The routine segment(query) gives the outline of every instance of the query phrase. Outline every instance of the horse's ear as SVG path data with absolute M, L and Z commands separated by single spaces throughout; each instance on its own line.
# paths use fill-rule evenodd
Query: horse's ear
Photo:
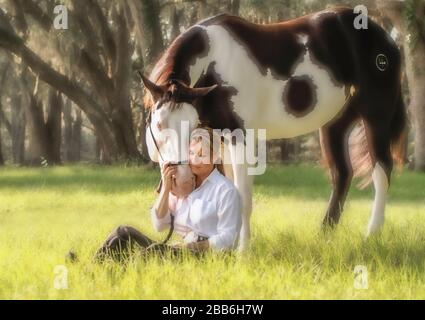
M 216 84 L 212 86 L 206 87 L 192 88 L 180 82 L 180 86 L 178 90 L 179 91 L 179 95 L 184 97 L 190 100 L 194 100 L 205 96 L 212 91 L 218 87 L 218 85 Z
M 142 72 L 138 71 L 138 73 L 145 87 L 152 95 L 155 101 L 162 97 L 165 92 L 164 88 L 161 86 L 157 85 L 148 79 Z
M 192 88 L 190 89 L 191 93 L 194 97 L 202 97 L 206 95 L 218 87 L 218 86 L 216 83 L 215 85 L 207 87 L 196 88 Z

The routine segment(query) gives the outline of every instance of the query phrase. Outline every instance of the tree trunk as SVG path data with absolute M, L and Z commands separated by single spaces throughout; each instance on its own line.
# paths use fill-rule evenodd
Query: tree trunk
M 235 15 L 239 15 L 240 5 L 240 0 L 229 0 L 229 2 L 230 10 L 231 14 Z
M 2 147 L 2 129 L 1 120 L 0 122 L 0 166 L 3 166 L 4 164 L 4 159 Z
M 182 10 L 178 10 L 176 6 L 174 4 L 171 11 L 171 25 L 172 27 L 171 32 L 170 43 L 176 38 L 180 35 L 180 27 L 182 15 Z
M 2 145 L 2 127 L 3 123 L 6 123 L 8 122 L 2 108 L 3 106 L 2 107 L 1 94 L 0 97 L 0 166 L 4 165 L 4 159 Z M 7 128 L 7 124 L 6 124 L 6 126 Z
M 141 48 L 141 52 L 143 53 L 143 58 L 146 66 L 150 65 L 162 52 L 164 49 L 164 45 L 159 13 L 160 9 L 158 0 L 132 0 L 128 2 L 136 29 L 136 34 L 138 39 L 138 43 Z
M 73 162 L 79 162 L 81 159 L 81 146 L 82 124 L 82 113 L 80 109 L 76 110 L 76 118 L 72 126 L 72 131 L 71 152 L 71 158 Z
M 1 99 L 3 94 L 3 90 L 6 77 L 7 77 L 7 73 L 9 66 L 8 62 L 2 71 L 0 75 L 0 166 L 4 166 L 4 159 L 2 145 L 2 123 L 5 122 L 6 124 L 7 120 L 3 112 Z
M 75 119 L 73 119 L 72 112 L 73 109 L 71 101 L 68 98 L 63 107 L 64 127 L 64 142 L 63 146 L 64 152 L 64 157 L 67 162 L 77 162 L 81 160 L 81 146 L 82 124 L 82 113 L 80 109 L 75 109 Z
M 97 161 L 101 162 L 101 146 L 98 138 L 96 136 L 95 152 L 95 157 Z
M 62 97 L 60 93 L 52 89 L 51 88 L 49 95 L 49 105 L 48 116 L 46 124 L 47 144 L 47 158 L 50 164 L 61 164 L 61 129 L 62 119 L 61 119 L 63 104 Z
M 12 152 L 12 160 L 14 164 L 22 165 L 25 161 L 25 144 L 26 126 L 26 122 L 25 109 L 22 103 L 22 96 L 18 95 L 13 95 L 11 98 L 11 128 Z
M 37 99 L 34 95 L 30 95 L 30 101 L 27 107 L 26 117 L 28 121 L 29 141 L 27 161 L 28 165 L 39 165 L 43 163 L 43 161 L 47 160 L 47 133 L 44 121 L 43 108 L 41 103 Z
M 72 162 L 72 129 L 73 124 L 72 111 L 72 104 L 70 100 L 66 98 L 66 102 L 64 103 L 63 110 L 63 120 L 64 124 L 63 129 L 63 155 L 64 161 L 68 162 Z
M 425 171 L 425 43 L 420 43 L 414 50 L 408 49 L 410 52 L 409 58 L 406 59 L 406 67 L 411 70 L 408 73 L 408 79 L 410 95 L 410 104 L 409 108 L 413 115 L 414 137 L 414 143 L 415 147 L 414 152 L 414 158 L 415 170 L 420 171 Z
M 283 163 L 289 163 L 290 161 L 290 156 L 291 152 L 290 147 L 290 142 L 286 139 L 281 139 L 279 144 L 280 150 L 280 156 L 281 154 L 280 161 Z

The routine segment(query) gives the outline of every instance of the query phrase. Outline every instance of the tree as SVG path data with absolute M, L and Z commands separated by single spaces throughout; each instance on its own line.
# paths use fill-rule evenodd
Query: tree
M 133 51 L 124 10 L 124 2 L 117 3 L 113 2 L 89 0 L 85 1 L 75 0 L 70 1 L 74 10 L 69 10 L 69 15 L 72 22 L 66 36 L 59 36 L 57 31 L 53 29 L 52 11 L 43 9 L 41 5 L 32 0 L 20 1 L 11 1 L 15 11 L 14 19 L 2 10 L 0 16 L 0 47 L 7 50 L 20 57 L 25 64 L 43 81 L 64 94 L 76 104 L 85 114 L 94 127 L 102 148 L 103 160 L 107 162 L 122 159 L 141 159 L 136 142 L 130 100 L 130 86 L 132 69 L 131 58 Z M 48 34 L 56 33 L 56 49 L 61 53 L 55 55 L 55 59 L 62 59 L 60 68 L 70 64 L 78 71 L 68 76 L 54 68 L 41 54 L 37 54 L 36 50 L 32 48 L 33 42 L 19 35 L 15 30 L 19 24 L 25 24 L 29 15 L 40 27 L 41 32 Z M 52 8 L 53 1 L 47 1 L 47 8 Z
M 11 95 L 11 120 L 9 133 L 11 137 L 12 143 L 12 155 L 13 163 L 21 165 L 25 163 L 25 146 L 26 124 L 25 110 L 24 103 L 26 103 L 26 99 L 18 92 L 12 92 Z M 21 84 L 19 80 L 15 78 L 12 83 L 15 82 L 15 88 L 21 88 Z
M 3 66 L 3 70 L 0 71 L 0 166 L 3 166 L 5 161 L 4 160 L 2 144 L 2 123 L 7 121 L 6 120 L 6 119 L 3 112 L 3 108 L 1 100 L 3 88 L 4 88 L 4 84 L 9 66 L 9 64 L 5 64 L 5 66 Z
M 142 53 L 145 66 L 150 66 L 161 53 L 164 49 L 163 37 L 159 15 L 160 11 L 159 0 L 130 0 L 128 3 L 131 14 L 133 20 L 138 42 L 137 42 L 140 47 Z
M 63 116 L 64 124 L 63 133 L 64 159 L 68 162 L 76 162 L 80 161 L 81 147 L 82 118 L 81 110 L 79 109 L 73 108 L 71 100 L 67 99 L 63 107 Z M 73 117 L 73 110 L 75 115 Z

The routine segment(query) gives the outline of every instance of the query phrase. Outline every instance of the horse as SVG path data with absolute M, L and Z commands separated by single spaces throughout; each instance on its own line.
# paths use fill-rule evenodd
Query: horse
M 324 229 L 332 229 L 339 221 L 353 177 L 367 174 L 376 191 L 370 220 L 366 231 L 368 236 L 378 232 L 384 224 L 386 199 L 394 163 L 402 163 L 404 156 L 401 142 L 406 125 L 406 112 L 401 95 L 401 59 L 399 49 L 391 37 L 379 25 L 368 18 L 368 28 L 356 29 L 353 24 L 357 16 L 351 8 L 339 7 L 317 12 L 284 22 L 262 25 L 249 22 L 240 17 L 223 14 L 204 20 L 189 28 L 174 40 L 155 65 L 149 77 L 141 75 L 146 89 L 145 101 L 150 111 L 146 135 L 146 140 L 152 161 L 161 162 L 166 149 L 177 149 L 170 140 L 161 141 L 161 131 L 165 129 L 176 130 L 180 138 L 186 138 L 179 128 L 182 120 L 186 120 L 191 131 L 201 122 L 215 129 L 267 129 L 267 139 L 291 138 L 319 130 L 322 153 L 328 166 L 332 184 L 332 191 L 322 225 Z M 250 218 L 252 210 L 252 176 L 247 175 L 247 164 L 237 163 L 234 155 L 237 145 L 244 142 L 233 141 L 226 146 L 232 161 L 230 176 L 239 190 L 242 201 L 242 226 L 239 239 L 240 250 L 248 248 L 250 236 Z M 356 139 L 348 139 L 354 133 Z

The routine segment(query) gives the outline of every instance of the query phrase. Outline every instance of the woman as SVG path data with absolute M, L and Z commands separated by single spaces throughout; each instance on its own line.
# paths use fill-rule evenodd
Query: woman
M 196 178 L 195 189 L 187 196 L 176 195 L 172 192 L 173 180 L 177 172 L 177 167 L 167 163 L 162 166 L 161 171 L 163 184 L 159 196 L 151 211 L 151 216 L 154 227 L 159 232 L 172 228 L 184 240 L 171 247 L 178 250 L 185 248 L 197 252 L 202 252 L 210 249 L 223 250 L 236 248 L 241 224 L 241 206 L 239 194 L 233 183 L 224 176 L 219 157 L 220 145 L 220 139 L 214 139 L 213 129 L 204 127 L 197 129 L 192 133 L 189 150 L 189 157 L 190 167 Z M 131 244 L 135 243 L 144 248 L 155 246 L 155 242 L 132 227 L 120 226 L 111 234 L 97 253 L 96 257 L 100 258 L 106 255 L 121 253 L 131 248 Z

